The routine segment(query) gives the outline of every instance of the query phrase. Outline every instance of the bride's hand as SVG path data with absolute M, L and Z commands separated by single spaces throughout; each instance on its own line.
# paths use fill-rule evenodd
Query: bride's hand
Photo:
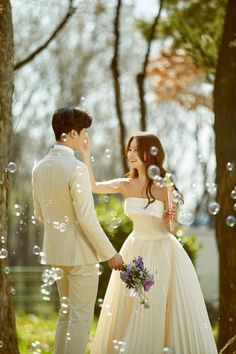
M 173 220 L 171 221 L 176 222 L 177 218 L 177 210 L 175 207 L 171 209 L 170 208 L 165 210 L 164 213 L 163 219 L 164 218 L 166 220 Z

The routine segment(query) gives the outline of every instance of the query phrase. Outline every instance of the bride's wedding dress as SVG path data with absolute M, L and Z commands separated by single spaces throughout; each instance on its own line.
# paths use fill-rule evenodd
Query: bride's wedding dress
M 183 248 L 176 238 L 167 232 L 162 219 L 164 204 L 157 200 L 145 209 L 147 198 L 126 198 L 125 203 L 125 212 L 133 220 L 133 231 L 126 240 L 120 252 L 126 265 L 135 257 L 142 256 L 145 266 L 155 277 L 155 283 L 147 293 L 150 309 L 141 308 L 137 297 L 130 297 L 125 285 L 120 279 L 119 272 L 113 270 L 104 300 L 92 349 L 90 354 L 110 354 L 117 353 L 138 354 L 160 354 L 164 353 L 181 354 L 216 354 L 217 350 L 199 282 L 194 268 L 191 261 Z

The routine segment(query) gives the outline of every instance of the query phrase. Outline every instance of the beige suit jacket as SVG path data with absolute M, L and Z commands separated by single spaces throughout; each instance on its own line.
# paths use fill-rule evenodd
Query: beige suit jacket
M 74 266 L 95 263 L 99 261 L 105 261 L 113 257 L 116 251 L 105 234 L 98 221 L 94 208 L 94 204 L 88 170 L 86 166 L 72 155 L 69 151 L 56 149 L 51 149 L 48 155 L 39 162 L 33 167 L 32 178 L 33 194 L 35 217 L 39 220 L 44 223 L 44 237 L 43 241 L 44 263 L 54 265 Z

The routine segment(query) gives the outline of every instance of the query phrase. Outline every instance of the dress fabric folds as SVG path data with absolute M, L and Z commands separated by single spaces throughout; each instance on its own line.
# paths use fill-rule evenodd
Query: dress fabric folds
M 122 247 L 121 252 L 124 262 L 128 263 L 135 257 L 142 256 L 146 268 L 154 275 L 155 283 L 147 293 L 150 309 L 142 308 L 139 304 L 138 298 L 130 296 L 124 284 L 120 279 L 119 271 L 113 271 L 109 283 L 104 300 L 94 341 L 92 347 L 91 354 L 115 354 L 119 353 L 136 354 L 160 354 L 164 353 L 175 354 L 217 354 L 217 350 L 199 282 L 191 260 L 177 239 L 167 231 L 162 219 L 165 204 L 157 200 L 146 208 L 147 198 L 126 198 L 125 203 L 125 212 L 133 220 L 133 231 L 127 238 Z

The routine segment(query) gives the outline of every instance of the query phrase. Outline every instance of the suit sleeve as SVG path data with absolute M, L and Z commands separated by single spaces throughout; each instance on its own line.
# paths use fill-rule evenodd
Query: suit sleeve
M 44 221 L 43 215 L 41 210 L 40 206 L 35 189 L 35 169 L 33 169 L 32 174 L 32 192 L 33 198 L 34 214 L 37 220 L 43 223 Z
M 102 262 L 111 259 L 115 255 L 116 251 L 115 249 L 104 232 L 98 220 L 94 207 L 94 203 L 91 188 L 90 180 L 88 171 L 86 166 L 81 164 L 77 166 L 76 170 L 71 174 L 69 185 L 74 207 L 77 218 L 80 225 L 89 241 L 92 245 Z

